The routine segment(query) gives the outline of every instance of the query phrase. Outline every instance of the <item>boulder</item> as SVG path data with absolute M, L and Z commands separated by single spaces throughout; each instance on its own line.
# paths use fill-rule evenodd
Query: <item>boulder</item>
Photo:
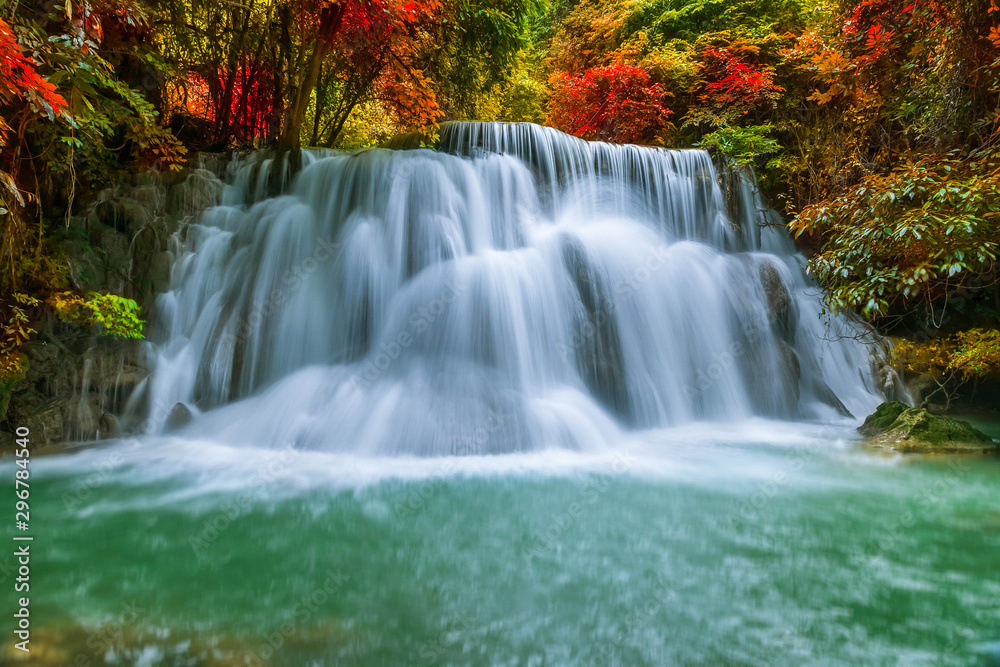
M 821 401 L 837 410 L 840 415 L 853 419 L 855 416 L 840 399 L 829 385 L 821 379 L 817 378 L 812 384 L 813 392 Z
M 872 436 L 880 434 L 890 430 L 891 426 L 902 413 L 911 408 L 907 405 L 897 401 L 885 402 L 878 406 L 875 412 L 867 417 L 862 425 L 858 428 L 858 432 L 865 436 Z
M 176 431 L 189 423 L 193 419 L 193 415 L 188 407 L 182 403 L 178 402 L 172 408 L 167 418 L 165 429 L 168 432 Z
M 939 453 L 957 453 L 962 452 L 983 453 L 996 451 L 997 446 L 991 438 L 964 421 L 934 414 L 923 408 L 911 408 L 900 402 L 891 402 L 880 405 L 858 430 L 869 439 L 869 443 L 875 446 L 888 447 L 902 452 Z

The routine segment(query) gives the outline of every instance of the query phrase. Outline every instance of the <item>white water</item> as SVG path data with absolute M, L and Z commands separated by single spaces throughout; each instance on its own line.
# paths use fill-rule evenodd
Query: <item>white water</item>
M 484 454 L 532 451 L 552 447 L 597 453 L 622 440 L 624 431 L 755 418 L 827 420 L 868 414 L 887 389 L 876 385 L 871 349 L 853 338 L 860 332 L 843 319 L 820 318 L 820 298 L 783 228 L 771 224 L 750 180 L 742 179 L 728 208 L 709 154 L 589 143 L 538 126 L 464 123 L 445 126 L 439 152 L 427 150 L 308 154 L 305 167 L 283 197 L 262 198 L 268 170 L 249 162 L 236 175 L 223 200 L 178 234 L 170 291 L 158 298 L 152 375 L 132 403 L 150 413 L 149 430 L 160 432 L 174 403 L 187 403 L 197 417 L 181 434 L 238 446 L 295 447 L 370 456 Z

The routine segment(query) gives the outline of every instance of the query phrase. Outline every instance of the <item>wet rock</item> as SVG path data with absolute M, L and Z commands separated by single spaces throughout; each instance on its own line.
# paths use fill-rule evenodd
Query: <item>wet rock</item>
M 799 359 L 797 354 L 792 347 L 783 341 L 778 341 L 778 346 L 784 375 L 787 381 L 787 385 L 791 388 L 794 394 L 794 405 L 798 404 L 800 397 L 800 388 L 801 368 Z
M 189 408 L 182 403 L 177 402 L 171 410 L 167 418 L 165 429 L 168 432 L 176 431 L 183 427 L 192 421 L 193 416 Z
M 28 371 L 14 389 L 7 417 L 8 424 L 29 427 L 34 441 L 50 444 L 118 435 L 121 431 L 117 417 L 122 413 L 129 395 L 148 373 L 145 367 L 141 346 L 135 342 L 80 335 L 79 329 L 50 317 L 39 325 L 41 339 L 28 349 Z
M 105 438 L 113 437 L 120 434 L 120 430 L 118 421 L 115 416 L 110 413 L 104 412 L 99 419 L 100 437 Z
M 794 344 L 794 338 L 796 314 L 794 301 L 777 268 L 769 262 L 765 262 L 760 265 L 759 272 L 760 281 L 767 299 L 768 313 L 768 319 L 776 335 L 790 344 Z
M 192 171 L 183 182 L 173 185 L 169 192 L 169 198 L 170 208 L 180 217 L 194 216 L 205 209 L 218 204 L 221 199 L 224 185 L 216 174 L 217 165 L 211 164 L 212 169 L 199 168 Z
M 901 452 L 940 453 L 952 453 L 967 452 L 976 453 L 995 452 L 998 446 L 990 437 L 971 426 L 968 422 L 934 414 L 923 408 L 910 408 L 900 402 L 881 404 L 859 429 L 860 433 L 869 437 L 869 443 L 876 446 L 889 447 Z
M 809 383 L 811 391 L 816 398 L 826 404 L 836 409 L 838 413 L 845 417 L 851 418 L 855 417 L 826 382 L 817 376 L 810 379 Z
M 585 313 L 574 329 L 571 345 L 574 349 L 578 368 L 589 389 L 602 403 L 622 419 L 630 420 L 632 416 L 631 404 L 626 381 L 623 354 L 614 311 L 615 305 L 610 299 L 602 277 L 594 271 L 587 258 L 586 251 L 577 239 L 563 237 L 563 258 L 566 268 L 578 291 Z
M 73 229 L 85 232 L 68 235 L 60 244 L 69 270 L 69 286 L 83 292 L 114 293 L 137 300 L 147 320 L 156 295 L 167 288 L 172 260 L 170 236 L 204 208 L 217 204 L 225 187 L 217 175 L 223 173 L 229 161 L 229 154 L 197 156 L 198 168 L 186 168 L 182 172 L 142 173 L 95 194 L 89 203 L 80 202 Z M 133 428 L 134 416 L 126 415 L 128 400 L 148 373 L 140 346 L 135 342 L 88 336 L 75 325 L 63 323 L 50 314 L 33 326 L 40 332 L 28 349 L 28 370 L 24 377 L 0 388 L 0 415 L 7 433 L 15 424 L 29 427 L 35 440 L 51 445 L 119 434 L 126 428 Z
M 126 291 L 129 279 L 130 256 L 128 239 L 126 235 L 109 228 L 101 231 L 99 243 L 95 246 L 101 249 L 99 266 L 101 274 L 98 278 L 100 282 L 99 291 L 111 291 L 117 293 L 122 293 Z
M 913 402 L 913 395 L 911 390 L 907 385 L 900 370 L 895 366 L 893 357 L 892 344 L 888 339 L 878 338 L 871 347 L 872 353 L 872 366 L 873 376 L 884 397 L 891 402 Z

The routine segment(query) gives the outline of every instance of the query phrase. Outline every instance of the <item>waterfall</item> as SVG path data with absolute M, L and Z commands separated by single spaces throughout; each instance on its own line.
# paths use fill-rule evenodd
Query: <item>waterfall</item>
M 436 149 L 307 152 L 302 170 L 280 196 L 268 197 L 269 162 L 238 164 L 221 204 L 176 234 L 170 289 L 158 298 L 149 350 L 153 372 L 132 404 L 145 406 L 151 431 L 162 430 L 171 406 L 183 402 L 196 416 L 186 431 L 228 442 L 384 455 L 495 454 L 544 448 L 599 449 L 626 431 L 759 417 L 824 420 L 866 415 L 881 399 L 871 349 L 857 339 L 865 332 L 844 318 L 821 317 L 821 297 L 777 217 L 763 206 L 750 174 L 729 174 L 728 198 L 709 154 L 696 150 L 668 150 L 587 142 L 531 124 L 455 123 L 444 125 Z

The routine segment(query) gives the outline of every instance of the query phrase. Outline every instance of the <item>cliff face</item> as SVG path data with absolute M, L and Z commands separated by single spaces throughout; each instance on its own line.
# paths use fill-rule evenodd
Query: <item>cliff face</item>
M 69 270 L 71 284 L 76 290 L 113 293 L 137 300 L 147 319 L 158 294 L 167 288 L 174 251 L 171 238 L 207 207 L 217 204 L 224 186 L 221 177 L 228 161 L 226 156 L 207 154 L 198 156 L 183 172 L 135 174 L 131 181 L 100 192 L 73 218 L 68 237 L 61 244 Z M 134 389 L 148 375 L 144 342 L 113 340 L 62 322 L 50 314 L 32 325 L 38 332 L 29 348 L 27 373 L 8 390 L 6 416 L 0 424 L 0 445 L 7 445 L 15 426 L 29 426 L 36 441 L 54 445 L 70 441 L 110 437 L 120 432 L 124 425 L 118 422 Z

